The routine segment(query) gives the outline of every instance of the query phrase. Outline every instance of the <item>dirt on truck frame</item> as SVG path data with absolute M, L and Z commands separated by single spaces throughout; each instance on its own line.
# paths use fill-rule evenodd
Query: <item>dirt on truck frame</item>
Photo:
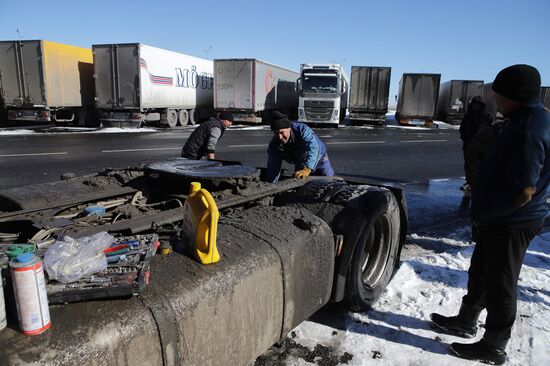
M 398 264 L 407 229 L 407 211 L 403 193 L 400 189 L 335 177 L 287 178 L 273 184 L 261 181 L 263 170 L 233 162 L 211 161 L 178 158 L 154 164 L 118 169 L 106 169 L 96 174 L 51 183 L 0 190 L 0 240 L 6 243 L 33 243 L 39 252 L 63 235 L 77 238 L 105 231 L 116 237 L 157 234 L 162 246 L 174 249 L 170 255 L 156 255 L 151 259 L 149 284 L 145 290 L 135 296 L 50 305 L 52 328 L 40 336 L 26 337 L 19 333 L 13 304 L 8 301 L 8 328 L 0 333 L 0 363 L 13 365 L 30 363 L 54 365 L 93 364 L 129 365 L 136 364 L 182 365 L 195 364 L 249 364 L 275 343 L 285 339 L 291 330 L 329 302 L 340 303 L 354 311 L 363 311 L 372 305 L 387 285 Z M 220 213 L 217 244 L 221 257 L 219 263 L 204 265 L 199 263 L 189 249 L 182 225 L 184 205 L 192 182 L 198 182 L 210 192 Z M 88 215 L 83 212 L 90 206 L 106 207 L 104 215 Z

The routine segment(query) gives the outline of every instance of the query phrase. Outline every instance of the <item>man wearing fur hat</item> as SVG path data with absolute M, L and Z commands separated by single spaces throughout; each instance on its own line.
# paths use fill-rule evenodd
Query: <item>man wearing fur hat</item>
M 333 176 L 334 172 L 330 163 L 325 146 L 313 130 L 303 123 L 291 122 L 286 115 L 276 111 L 271 114 L 268 118 L 271 129 L 274 134 L 268 148 L 268 153 L 267 174 L 266 179 L 269 183 L 278 181 L 283 159 L 287 162 L 295 165 L 295 177 L 304 179 L 310 175 Z
M 493 87 L 497 108 L 509 121 L 502 129 L 483 162 L 472 190 L 472 207 L 471 216 L 476 232 L 476 242 L 468 273 L 467 294 L 463 297 L 458 316 L 444 316 L 436 313 L 430 314 L 433 324 L 446 332 L 469 339 L 476 335 L 478 317 L 483 309 L 487 310 L 484 335 L 480 341 L 471 344 L 451 343 L 451 350 L 459 357 L 494 364 L 503 364 L 506 360 L 506 348 L 516 316 L 517 300 L 517 285 L 523 260 L 530 242 L 542 228 L 548 209 L 546 202 L 550 189 L 550 114 L 539 101 L 541 81 L 540 74 L 534 67 L 527 65 L 514 65 L 500 71 L 494 80 Z

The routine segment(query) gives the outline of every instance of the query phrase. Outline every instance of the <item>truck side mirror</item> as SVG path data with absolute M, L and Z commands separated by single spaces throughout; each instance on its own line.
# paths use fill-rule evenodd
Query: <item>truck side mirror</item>
M 301 78 L 298 78 L 296 81 L 295 87 L 295 91 L 298 92 L 301 90 Z

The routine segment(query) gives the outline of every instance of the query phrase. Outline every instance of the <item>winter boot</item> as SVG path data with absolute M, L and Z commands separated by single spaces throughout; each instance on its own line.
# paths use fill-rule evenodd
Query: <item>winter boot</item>
M 451 350 L 460 358 L 481 362 L 494 365 L 502 365 L 507 360 L 507 355 L 505 351 L 492 345 L 482 338 L 481 340 L 475 343 L 471 344 L 452 343 L 450 346 Z
M 448 317 L 437 313 L 433 313 L 430 315 L 432 322 L 432 324 L 450 334 L 465 338 L 474 338 L 477 332 L 477 321 L 481 311 L 474 310 L 462 304 L 458 315 Z

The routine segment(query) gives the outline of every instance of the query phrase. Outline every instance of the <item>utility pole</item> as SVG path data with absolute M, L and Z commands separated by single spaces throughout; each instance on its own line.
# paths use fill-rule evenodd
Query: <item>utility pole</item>
M 211 44 L 207 49 L 203 49 L 203 51 L 204 51 L 206 55 L 206 59 L 210 59 L 208 58 L 209 52 L 212 48 Z

